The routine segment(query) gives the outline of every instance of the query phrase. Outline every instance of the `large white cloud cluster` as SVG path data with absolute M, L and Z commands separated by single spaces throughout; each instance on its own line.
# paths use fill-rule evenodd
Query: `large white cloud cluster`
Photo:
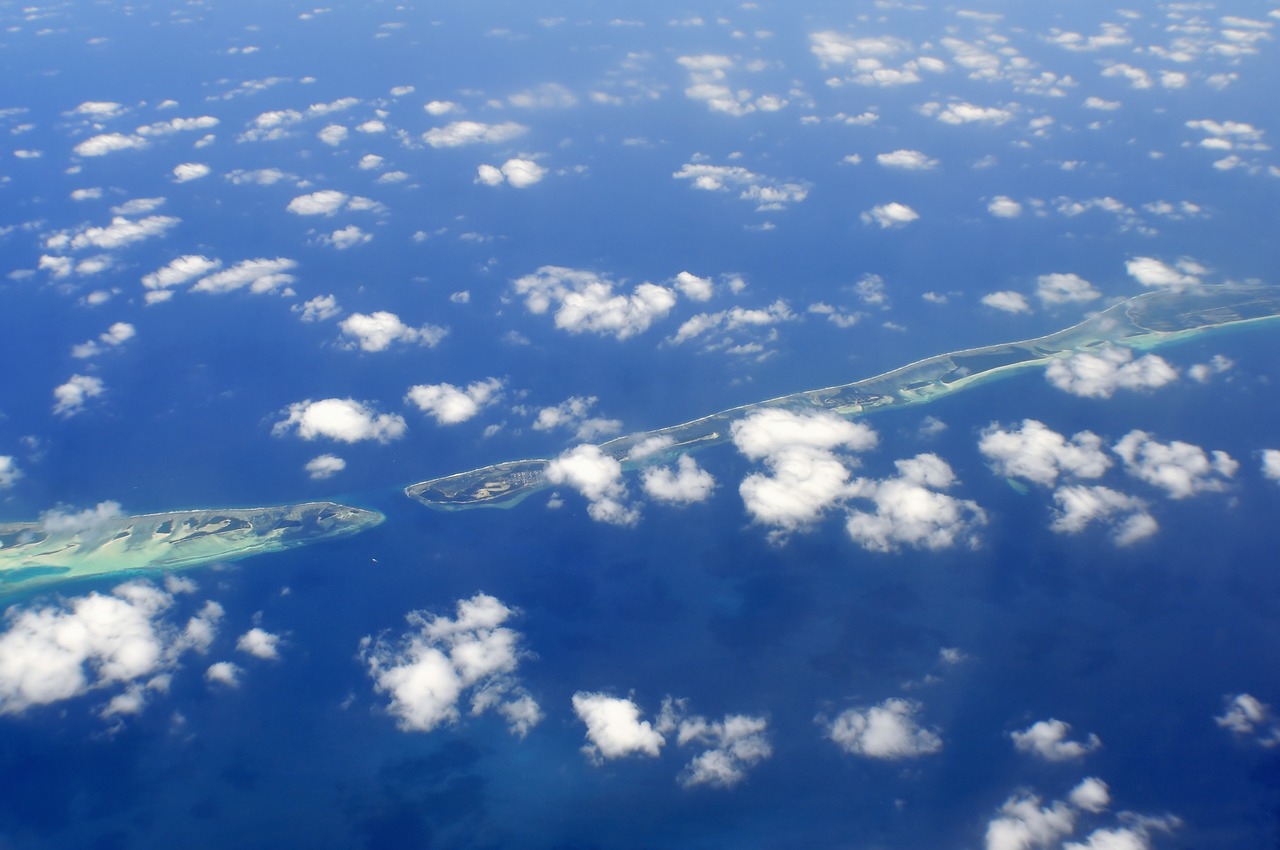
M 653 322 L 665 317 L 676 303 L 676 295 L 673 289 L 647 282 L 637 285 L 630 295 L 615 293 L 613 281 L 593 272 L 556 266 L 542 266 L 534 273 L 515 279 L 512 283 L 515 292 L 524 297 L 526 308 L 532 313 L 540 315 L 555 307 L 555 326 L 571 333 L 591 332 L 623 339 L 645 331 Z
M 973 500 L 962 500 L 942 492 L 959 482 L 949 465 L 934 453 L 922 453 L 913 458 L 894 461 L 899 474 L 883 480 L 860 478 L 850 484 L 849 496 L 872 500 L 875 512 L 852 510 L 846 520 L 846 530 L 854 541 L 870 551 L 891 552 L 902 546 L 930 549 L 949 548 L 959 544 L 976 546 L 978 541 L 976 529 L 986 523 L 986 513 Z
M 588 514 L 594 521 L 629 527 L 640 520 L 639 508 L 630 503 L 627 488 L 622 478 L 623 472 L 621 464 L 594 445 L 581 445 L 565 451 L 548 464 L 545 474 L 550 484 L 570 486 L 588 500 Z
M 520 649 L 521 635 L 504 624 L 518 613 L 491 595 L 478 593 L 471 598 L 457 601 L 455 618 L 414 611 L 405 616 L 410 629 L 397 639 L 365 637 L 359 649 L 377 691 L 390 697 L 388 709 L 405 731 L 429 732 L 444 724 L 455 724 L 461 717 L 459 706 L 465 700 L 473 717 L 492 710 L 503 716 L 511 732 L 522 737 L 543 718 L 539 706 L 515 675 L 524 652 Z
M 1050 363 L 1046 370 L 1046 377 L 1051 385 L 1070 394 L 1088 398 L 1109 398 L 1118 390 L 1140 391 L 1159 388 L 1178 379 L 1178 371 L 1158 355 L 1148 354 L 1136 359 L 1128 348 L 1109 346 L 1094 352 L 1079 352 Z
M 1090 431 L 1082 431 L 1068 439 L 1036 420 L 1025 419 L 1017 429 L 1007 430 L 994 423 L 982 431 L 978 446 L 981 453 L 991 461 L 994 470 L 1001 476 L 1022 478 L 1046 486 L 1054 485 L 1061 473 L 1086 478 L 1099 478 L 1111 465 L 1111 460 L 1102 447 L 1102 438 Z

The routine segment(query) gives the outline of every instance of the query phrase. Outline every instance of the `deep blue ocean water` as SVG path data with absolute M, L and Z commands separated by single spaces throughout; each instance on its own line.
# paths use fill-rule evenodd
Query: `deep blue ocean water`
M 409 8 L 349 3 L 302 21 L 303 7 L 222 5 L 192 11 L 75 3 L 40 17 L 6 6 L 0 49 L 6 138 L 1 187 L 0 286 L 0 448 L 25 474 L 0 495 L 5 520 L 116 499 L 128 513 L 331 499 L 383 511 L 388 521 L 360 536 L 185 572 L 199 589 L 175 602 L 174 623 L 214 598 L 226 611 L 208 655 L 187 654 L 142 713 L 111 724 L 97 714 L 118 687 L 0 717 L 0 847 L 791 847 L 978 848 L 999 806 L 1021 790 L 1059 801 L 1086 775 L 1110 784 L 1112 812 L 1081 816 L 1075 841 L 1127 811 L 1181 818 L 1172 834 L 1151 831 L 1150 846 L 1246 848 L 1274 845 L 1280 776 L 1275 751 L 1217 726 L 1224 698 L 1245 692 L 1277 705 L 1275 527 L 1280 487 L 1260 475 L 1260 450 L 1280 447 L 1274 326 L 1211 334 L 1158 352 L 1180 370 L 1222 354 L 1235 364 L 1215 377 L 1097 401 L 1059 393 L 1037 371 L 867 420 L 881 437 L 853 474 L 886 477 L 899 459 L 936 451 L 961 479 L 952 492 L 987 511 L 979 548 L 869 553 L 848 539 L 839 509 L 779 546 L 746 514 L 736 484 L 758 467 L 724 444 L 696 455 L 719 483 L 709 501 L 677 509 L 648 501 L 635 529 L 593 523 L 576 492 L 551 511 L 545 491 L 508 510 L 429 512 L 399 494 L 404 484 L 502 460 L 553 456 L 577 442 L 568 431 L 533 431 L 533 412 L 575 396 L 598 398 L 593 412 L 639 432 L 782 394 L 857 380 L 942 351 L 1042 335 L 1079 321 L 1088 309 L 1143 291 L 1124 269 L 1134 256 L 1202 262 L 1206 282 L 1274 278 L 1275 165 L 1267 149 L 1238 151 L 1248 164 L 1219 171 L 1186 120 L 1251 121 L 1268 139 L 1274 44 L 1232 62 L 1209 50 L 1184 67 L 1133 53 L 1133 44 L 1163 43 L 1169 9 L 1127 23 L 1134 43 L 1112 52 L 1069 53 L 1040 38 L 1053 26 L 1092 33 L 1114 10 L 1091 2 L 1057 16 L 996 3 L 993 31 L 934 3 L 925 14 L 815 3 L 810 10 L 660 7 L 642 14 L 621 4 Z M 1242 466 L 1225 491 L 1174 501 L 1113 469 L 1104 483 L 1148 499 L 1160 533 L 1120 549 L 1096 526 L 1075 537 L 1052 533 L 1050 491 L 1013 489 L 976 450 L 981 429 L 1033 417 L 1066 436 L 1088 428 L 1112 442 L 1134 428 L 1231 454 Z M 546 717 L 522 740 L 491 712 L 425 733 L 400 731 L 359 656 L 362 637 L 402 634 L 409 611 L 444 615 L 481 590 L 511 606 L 524 650 L 517 675 Z M 690 747 L 591 765 L 570 699 L 583 689 L 632 698 L 651 720 L 669 695 L 710 720 L 736 713 L 767 717 L 772 753 L 731 790 L 678 785 Z M 1078 85 L 1055 99 L 951 71 L 905 87 L 828 86 L 807 41 L 819 29 L 907 39 L 932 56 L 947 27 L 969 41 L 996 35 Z M 630 338 L 567 333 L 525 309 L 509 282 L 546 264 L 594 270 L 623 291 L 686 271 L 718 281 L 712 302 L 680 300 L 669 316 Z M 187 293 L 144 307 L 139 279 L 182 254 L 295 259 L 295 296 Z M 37 267 L 50 233 L 111 222 L 111 206 L 149 196 L 182 222 L 166 235 L 112 251 L 109 272 L 56 279 Z M 840 752 L 818 719 L 894 697 L 915 698 L 944 743 L 936 755 L 886 762 Z M 406 418 L 408 434 L 384 445 L 272 436 L 289 404 L 328 397 L 357 399 Z M 290 307 L 329 293 L 347 313 L 382 311 L 451 328 L 440 346 L 346 350 L 334 320 L 303 324 Z M 121 132 L 177 116 L 216 115 L 215 143 L 195 149 L 203 129 L 93 159 L 70 151 L 93 131 L 69 111 L 89 100 L 115 100 L 129 110 L 100 129 Z M 734 341 L 763 343 L 761 360 L 665 342 L 694 313 L 765 307 L 783 297 L 796 319 Z M 728 117 L 687 96 L 680 55 L 730 55 L 729 86 L 788 96 L 783 111 Z M 809 185 L 806 200 L 760 213 L 733 192 L 700 192 L 670 175 L 697 159 Z M 411 384 L 505 379 L 504 400 L 463 425 L 440 427 L 401 401 Z M 1014 750 L 1009 734 L 1053 716 L 1103 743 L 1083 760 L 1050 764 Z M 457 118 L 528 125 L 517 141 L 439 150 L 397 142 Z M 345 98 L 360 105 L 299 123 L 279 141 L 236 141 L 256 115 Z M 476 165 L 532 154 L 552 172 L 529 190 L 475 185 Z M 951 99 L 1015 110 L 1005 125 L 950 127 L 919 113 L 920 103 Z M 291 199 L 322 188 L 371 197 L 385 209 L 304 218 L 284 211 Z M 1044 308 L 1032 295 L 1038 274 L 1077 273 L 1103 293 L 1099 302 Z M 1188 88 L 1136 90 L 1099 70 L 1117 60 L 1191 72 Z M 51 390 L 76 373 L 100 376 L 107 390 L 73 417 L 53 415 Z M 5 600 L 11 614 L 118 586 L 110 576 Z M 578 98 L 574 107 L 526 110 L 503 102 L 510 94 L 553 81 Z M 921 220 L 889 231 L 861 223 L 862 212 L 892 200 L 913 206 Z M 138 335 L 88 362 L 67 353 L 122 320 Z M 282 638 L 278 661 L 236 652 L 236 637 L 256 624 Z M 874 155 L 907 147 L 941 160 L 919 174 L 877 167 Z M 1228 14 L 1271 22 L 1267 5 L 1238 1 L 1199 13 L 1220 31 Z M 1132 214 L 1055 212 L 1059 199 L 1119 198 Z M 1026 293 L 1035 312 L 1011 316 L 978 303 L 996 289 Z M 354 223 L 374 239 L 341 252 L 315 238 Z M 326 451 L 348 462 L 334 479 L 311 481 L 303 464 Z M 265 167 L 293 175 L 272 185 L 233 185 L 223 174 Z M 817 301 L 866 316 L 845 330 L 804 311 Z M 223 659 L 244 668 L 236 689 L 206 683 L 203 669 Z M 868 273 L 882 276 L 890 308 L 862 303 L 854 287 Z M 1205 214 L 1167 221 L 1142 205 L 1186 199 Z M 998 194 L 1024 203 L 1020 219 L 993 219 L 985 207 Z M 209 164 L 209 177 L 175 185 L 170 170 L 183 161 Z M 454 99 L 467 112 L 434 119 L 423 103 Z M 314 137 L 329 122 L 352 128 L 336 148 Z M 1085 95 L 1124 102 L 1115 113 L 1081 108 Z M 882 116 L 869 128 L 829 120 L 870 110 Z M 244 81 L 275 78 L 259 92 L 220 99 Z M 592 90 L 637 99 L 616 107 L 590 103 Z M 356 132 L 382 109 L 391 133 Z M 1223 92 L 1204 81 L 1213 72 L 1239 74 Z M 919 435 L 925 415 L 948 425 L 934 438 Z M 102 186 L 102 198 L 73 202 L 71 190 Z M 1026 124 L 1047 113 L 1057 120 L 1039 137 Z M 399 168 L 411 178 L 379 186 L 376 174 Z M 355 167 L 370 152 L 386 158 L 380 171 Z M 748 286 L 730 295 L 722 277 L 736 273 Z M 943 664 L 942 648 L 962 650 L 963 663 Z M 98 307 L 82 301 L 98 290 L 116 290 Z M 699 13 L 702 27 L 667 25 Z

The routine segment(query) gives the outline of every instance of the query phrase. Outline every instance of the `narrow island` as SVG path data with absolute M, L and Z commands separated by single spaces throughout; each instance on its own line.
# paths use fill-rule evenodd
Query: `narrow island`
M 1211 331 L 1264 322 L 1280 317 L 1280 287 L 1257 284 L 1229 284 L 1149 291 L 1116 304 L 1073 326 L 1035 339 L 963 350 L 934 356 L 870 378 L 843 385 L 806 391 L 732 408 L 681 424 L 625 436 L 600 444 L 599 449 L 628 468 L 668 461 L 679 454 L 727 440 L 732 422 L 758 410 L 774 408 L 798 412 L 821 410 L 855 418 L 893 407 L 921 404 L 1069 356 L 1118 346 L 1143 351 L 1187 339 Z M 430 508 L 447 511 L 486 507 L 508 508 L 549 485 L 545 476 L 547 458 L 506 462 L 416 483 L 405 488 L 406 495 Z
M 354 534 L 377 525 L 386 518 L 380 513 L 326 501 L 273 507 L 178 511 L 113 518 L 84 527 L 63 529 L 40 522 L 0 523 L 0 596 L 83 577 L 146 570 L 173 570 L 292 548 L 332 538 Z

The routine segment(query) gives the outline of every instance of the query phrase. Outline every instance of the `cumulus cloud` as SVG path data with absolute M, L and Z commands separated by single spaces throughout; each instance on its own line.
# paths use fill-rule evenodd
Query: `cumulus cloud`
M 345 206 L 349 198 L 346 193 L 336 190 L 322 190 L 293 198 L 287 206 L 287 211 L 300 215 L 332 215 Z
M 0 455 L 0 490 L 11 488 L 23 475 L 22 471 L 17 465 L 15 460 L 12 456 L 4 455 Z
M 864 224 L 876 224 L 883 229 L 902 227 L 920 218 L 919 214 L 908 205 L 897 202 L 892 202 L 882 205 L 878 205 L 861 214 L 861 219 Z
M 1213 356 L 1208 363 L 1194 364 L 1187 369 L 1187 376 L 1199 383 L 1208 383 L 1213 376 L 1227 372 L 1235 365 L 1233 361 L 1223 355 L 1219 354 Z
M 139 135 L 128 135 L 114 132 L 94 136 L 81 142 L 74 147 L 73 151 L 76 155 L 84 157 L 97 157 L 124 150 L 138 149 L 146 147 L 148 143 L 147 139 Z
M 340 250 L 345 250 L 352 247 L 366 243 L 372 240 L 373 236 L 355 225 L 350 225 L 344 228 L 339 229 L 329 234 L 323 234 L 318 237 L 320 242 Z
M 286 257 L 250 259 L 204 277 L 194 284 L 191 291 L 222 294 L 248 287 L 256 295 L 276 290 L 293 282 L 296 278 L 287 272 L 297 266 L 297 262 Z M 198 266 L 203 258 L 194 259 L 190 257 L 182 259 L 193 260 L 192 266 Z
M 1006 800 L 999 810 L 998 816 L 988 823 L 985 840 L 987 850 L 1028 850 L 1058 846 L 1060 841 L 1074 831 L 1078 814 L 1074 807 L 1064 801 L 1055 801 L 1044 807 L 1039 797 L 1033 794 L 1019 794 Z
M 505 182 L 516 188 L 526 188 L 540 182 L 549 171 L 532 159 L 520 158 L 511 158 L 500 167 L 484 164 L 477 167 L 477 182 L 487 185 L 496 186 Z
M 848 490 L 850 497 L 870 500 L 875 506 L 874 512 L 851 510 L 846 521 L 846 530 L 855 542 L 870 551 L 891 552 L 903 545 L 928 549 L 948 548 L 959 543 L 975 546 L 977 542 L 976 528 L 986 523 L 986 514 L 974 501 L 958 499 L 938 491 L 950 488 L 957 480 L 950 466 L 934 453 L 924 453 L 909 459 L 894 461 L 899 475 L 883 480 L 860 478 L 851 483 Z
M 770 211 L 784 209 L 787 205 L 803 201 L 807 196 L 810 186 L 805 183 L 784 181 L 752 172 L 740 166 L 719 166 L 701 163 L 685 163 L 679 171 L 673 173 L 674 179 L 689 180 L 692 188 L 705 191 L 722 191 L 737 190 L 739 199 L 756 204 L 756 211 Z
M 298 436 L 306 441 L 322 437 L 349 443 L 371 440 L 385 443 L 403 436 L 407 427 L 403 417 L 396 414 L 381 414 L 367 404 L 350 399 L 329 398 L 317 401 L 307 400 L 290 405 L 287 409 L 287 418 L 273 425 L 272 434 L 279 437 L 295 429 Z
M 52 390 L 55 400 L 52 412 L 63 417 L 69 417 L 80 413 L 89 399 L 101 396 L 105 391 L 105 383 L 98 377 L 73 374 L 68 381 Z
M 335 295 L 330 294 L 311 298 L 300 305 L 294 305 L 291 310 L 299 314 L 301 321 L 306 322 L 324 321 L 339 315 L 341 311 Z
M 210 166 L 200 163 L 183 163 L 174 167 L 172 172 L 176 183 L 183 183 L 202 178 L 208 175 L 211 171 Z
M 731 332 L 743 330 L 772 328 L 775 324 L 795 320 L 796 316 L 784 299 L 778 299 L 764 309 L 735 307 L 728 310 L 711 313 L 698 313 L 686 320 L 668 340 L 671 344 L 679 344 L 720 331 Z
M 672 281 L 677 289 L 686 297 L 695 301 L 706 301 L 711 299 L 715 288 L 710 278 L 699 277 L 687 271 L 681 271 Z
M 423 141 L 434 148 L 449 148 L 480 143 L 494 144 L 513 140 L 527 132 L 528 128 L 523 125 L 513 122 L 493 124 L 467 120 L 452 122 L 442 127 L 432 128 L 423 134 Z
M 1082 841 L 1064 841 L 1076 830 L 1081 813 L 1100 814 L 1110 806 L 1110 792 L 1105 782 L 1095 777 L 1088 777 L 1072 789 L 1065 801 L 1057 800 L 1044 804 L 1039 796 L 1025 790 L 1007 799 L 987 826 L 985 844 L 987 850 L 1036 850 L 1040 848 L 1061 848 L 1065 850 L 1147 850 L 1152 847 L 1151 836 L 1154 831 L 1167 832 L 1181 825 L 1181 821 L 1172 815 L 1146 816 L 1130 812 L 1121 812 L 1116 815 L 1123 825 L 1117 827 L 1095 829 Z
M 1109 346 L 1094 353 L 1081 351 L 1063 359 L 1054 360 L 1046 369 L 1046 378 L 1055 387 L 1071 394 L 1089 398 L 1109 398 L 1119 389 L 1138 391 L 1159 388 L 1178 379 L 1178 372 L 1166 361 L 1157 355 L 1149 354 L 1135 360 L 1132 351 L 1123 347 Z
M 492 596 L 481 593 L 457 602 L 455 618 L 414 611 L 405 616 L 410 629 L 393 642 L 385 636 L 363 638 L 359 654 L 366 663 L 376 691 L 390 696 L 389 713 L 397 718 L 398 727 L 406 731 L 430 732 L 443 724 L 454 724 L 461 718 L 460 704 L 468 698 L 472 717 L 493 709 L 506 719 L 510 732 L 522 737 L 543 718 L 537 703 L 524 689 L 515 674 L 524 653 L 520 647 L 522 635 L 503 624 L 519 613 Z
M 753 521 L 773 528 L 775 537 L 807 527 L 849 495 L 849 458 L 836 455 L 836 450 L 863 451 L 874 447 L 878 439 L 876 433 L 864 423 L 856 423 L 828 413 L 800 414 L 778 409 L 765 409 L 753 413 L 731 425 L 732 440 L 739 451 L 750 459 L 763 462 L 769 473 L 751 473 L 740 483 L 739 492 Z
M 210 683 L 230 688 L 238 688 L 243 670 L 237 665 L 228 661 L 221 661 L 210 665 L 206 670 L 205 677 Z
M 372 352 L 384 351 L 396 342 L 434 347 L 447 335 L 447 329 L 429 324 L 416 328 L 405 325 L 396 314 L 385 311 L 377 311 L 371 314 L 354 313 L 339 323 L 340 332 L 347 340 L 346 346 Z
M 1090 282 L 1074 274 L 1053 273 L 1039 276 L 1037 280 L 1037 296 L 1045 307 L 1056 306 L 1068 303 L 1078 303 L 1091 301 L 1101 297 L 1101 293 L 1096 290 Z
M 526 309 L 539 316 L 555 306 L 555 326 L 571 333 L 589 332 L 612 335 L 621 340 L 644 331 L 654 322 L 665 317 L 676 303 L 676 295 L 672 289 L 647 282 L 637 285 L 630 295 L 615 293 L 613 281 L 593 272 L 555 266 L 542 266 L 535 273 L 518 278 L 512 282 L 515 293 L 524 296 Z
M 1276 449 L 1266 449 L 1261 452 L 1261 467 L 1263 475 L 1267 478 L 1274 481 L 1280 481 L 1280 450 Z
M 773 755 L 767 733 L 768 722 L 765 717 L 736 714 L 726 715 L 721 721 L 709 721 L 704 717 L 687 713 L 685 700 L 666 699 L 656 729 L 664 735 L 674 733 L 677 746 L 697 745 L 706 748 L 687 763 L 677 780 L 683 787 L 706 786 L 724 788 L 733 787 L 745 779 L 749 768 Z
M 1200 283 L 1199 275 L 1204 273 L 1205 269 L 1193 260 L 1181 258 L 1173 266 L 1152 257 L 1136 257 L 1126 262 L 1126 272 L 1143 286 L 1156 287 L 1182 288 L 1195 286 Z
M 937 166 L 938 161 L 917 150 L 901 149 L 892 152 L 879 154 L 876 158 L 878 164 L 884 167 L 906 170 L 928 170 Z
M 1090 431 L 1081 431 L 1068 439 L 1036 420 L 1025 419 L 1017 429 L 1007 430 L 994 422 L 982 431 L 978 447 L 981 453 L 991 462 L 993 470 L 1000 476 L 1022 478 L 1047 487 L 1055 484 L 1060 473 L 1085 478 L 1100 478 L 1111 465 L 1111 460 L 1102 448 L 1102 439 Z
M 642 474 L 641 481 L 644 492 L 657 501 L 676 504 L 689 504 L 704 501 L 709 498 L 715 486 L 715 480 L 709 472 L 700 468 L 692 455 L 681 455 L 674 469 L 666 466 L 648 468 Z
M 982 107 L 966 102 L 953 102 L 945 106 L 936 102 L 925 103 L 921 109 L 922 113 L 947 124 L 958 125 L 977 123 L 998 126 L 1008 122 L 1014 116 L 1011 110 L 994 107 Z
M 339 145 L 346 140 L 349 134 L 348 128 L 339 124 L 331 124 L 326 126 L 317 132 L 317 138 L 324 143 L 331 146 L 335 146 Z
M 597 401 L 596 396 L 585 397 L 573 396 L 557 405 L 539 409 L 532 426 L 534 430 L 573 429 L 577 440 L 590 440 L 617 433 L 621 428 L 622 423 L 618 420 L 589 416 L 591 409 Z
M 1096 734 L 1090 734 L 1085 741 L 1074 741 L 1067 738 L 1071 728 L 1070 724 L 1050 717 L 1050 720 L 1038 721 L 1025 730 L 1012 732 L 1011 737 L 1015 746 L 1018 751 L 1034 755 L 1048 761 L 1058 762 L 1078 759 L 1100 748 L 1102 743 Z
M 79 359 L 85 359 L 97 356 L 108 348 L 117 347 L 135 336 L 137 331 L 131 323 L 117 322 L 111 325 L 106 332 L 100 334 L 96 340 L 91 340 L 73 347 L 72 356 Z
M 909 42 L 890 36 L 875 36 L 855 37 L 832 31 L 821 31 L 810 34 L 810 49 L 824 68 L 835 66 L 848 66 L 848 75 L 842 80 L 838 79 L 828 84 L 839 84 L 845 81 L 868 87 L 886 87 L 916 83 L 923 79 L 920 73 L 945 70 L 945 63 L 933 57 L 916 57 Z M 907 54 L 909 58 L 899 61 L 902 54 Z
M 176 600 L 173 594 L 143 582 L 120 584 L 108 594 L 95 592 L 42 607 L 11 607 L 5 614 L 5 630 L 0 636 L 0 714 L 19 714 L 33 707 L 55 703 L 114 686 L 134 687 L 104 709 L 103 716 L 140 712 L 147 688 L 161 689 L 185 651 L 205 651 L 223 609 L 211 601 L 182 628 L 169 617 Z
M 1053 495 L 1058 506 L 1051 524 L 1053 531 L 1061 533 L 1079 533 L 1095 521 L 1113 526 L 1112 538 L 1119 545 L 1129 545 L 1151 536 L 1158 530 L 1158 524 L 1148 511 L 1147 503 L 1143 500 L 1103 486 L 1070 485 L 1058 488 Z
M 599 447 L 592 445 L 580 445 L 564 452 L 548 464 L 545 474 L 550 484 L 570 486 L 588 500 L 588 515 L 595 521 L 622 526 L 634 526 L 640 519 L 639 509 L 628 502 L 628 491 L 622 479 L 622 466 L 617 460 L 605 454 Z
M 312 480 L 325 480 L 342 471 L 346 468 L 346 460 L 331 454 L 322 454 L 307 462 L 305 469 Z
M 642 712 L 637 704 L 631 700 L 600 693 L 580 691 L 573 695 L 572 704 L 576 715 L 587 727 L 586 736 L 588 743 L 581 749 L 594 764 L 635 754 L 657 757 L 666 742 L 664 737 L 649 720 L 641 720 Z
M 147 239 L 165 235 L 171 229 L 180 223 L 180 219 L 170 216 L 148 216 L 141 219 L 130 219 L 122 215 L 115 215 L 110 225 L 86 227 L 74 232 L 63 231 L 45 239 L 45 248 L 56 251 L 96 248 L 106 250 L 118 249 Z
M 279 648 L 281 640 L 279 636 L 266 631 L 259 627 L 254 627 L 238 637 L 236 646 L 237 650 L 265 660 L 274 660 L 279 658 Z
M 142 136 L 166 136 L 178 133 L 209 129 L 216 126 L 221 122 L 215 116 L 202 116 L 186 118 L 176 118 L 143 126 L 137 128 L 137 133 Z
M 457 424 L 473 418 L 484 408 L 498 400 L 504 382 L 496 378 L 489 378 L 484 380 L 473 382 L 465 388 L 460 388 L 448 383 L 429 385 L 416 385 L 410 388 L 406 396 L 406 401 L 410 402 L 423 412 L 433 417 L 439 425 Z
M 1224 490 L 1238 468 L 1238 462 L 1222 451 L 1207 453 L 1198 446 L 1176 440 L 1169 443 L 1158 443 L 1147 432 L 1135 430 L 1128 433 L 1115 444 L 1113 451 L 1124 460 L 1125 469 L 1129 474 L 1165 491 L 1171 498 L 1182 499 L 1203 492 L 1216 492 Z
M 981 303 L 996 310 L 1009 313 L 1031 313 L 1031 308 L 1025 296 L 1018 292 L 1005 290 L 989 293 L 980 299 Z
M 846 752 L 855 755 L 884 760 L 897 760 L 934 754 L 942 749 L 943 743 L 936 731 L 921 727 L 916 718 L 923 708 L 919 702 L 900 698 L 890 698 L 875 706 L 846 709 L 826 725 L 826 735 Z
M 1224 713 L 1214 718 L 1217 725 L 1243 738 L 1249 738 L 1265 748 L 1280 746 L 1280 725 L 1269 706 L 1248 693 L 1242 693 L 1224 699 Z
M 1023 209 L 1022 204 L 1011 198 L 1006 196 L 1000 195 L 992 199 L 988 204 L 987 209 L 990 214 L 998 218 L 1018 218 L 1022 213 Z

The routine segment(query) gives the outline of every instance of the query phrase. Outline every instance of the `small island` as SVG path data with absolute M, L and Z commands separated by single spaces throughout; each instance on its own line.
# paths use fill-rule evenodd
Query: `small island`
M 217 561 L 225 561 L 306 545 L 322 540 L 354 534 L 381 523 L 386 518 L 378 512 L 327 502 L 313 502 L 275 507 L 178 511 L 113 518 L 74 529 L 47 528 L 42 522 L 0 523 L 0 596 L 82 577 L 146 570 L 174 570 Z

